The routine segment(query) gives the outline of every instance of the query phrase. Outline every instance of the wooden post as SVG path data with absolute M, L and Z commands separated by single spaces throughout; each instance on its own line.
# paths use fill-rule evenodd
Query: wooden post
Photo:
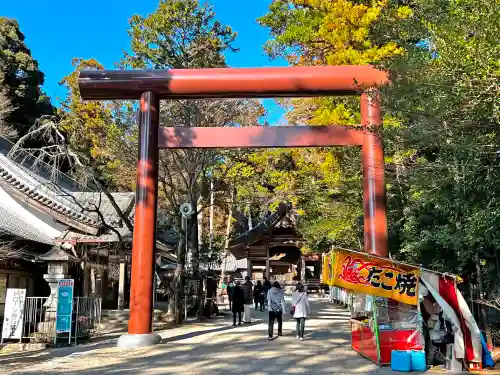
M 300 281 L 303 283 L 307 282 L 306 281 L 306 276 L 305 278 L 306 273 L 306 269 L 304 256 L 301 256 L 300 263 L 300 270 L 301 268 L 300 275 Z
M 90 271 L 88 263 L 88 249 L 87 245 L 83 245 L 83 294 L 84 298 L 89 296 L 90 282 Z
M 120 254 L 119 267 L 119 275 L 118 296 L 118 307 L 117 305 L 118 310 L 123 310 L 125 305 L 125 292 L 126 270 L 126 260 L 125 256 L 121 255 Z
M 269 251 L 269 241 L 267 236 L 266 239 L 266 268 L 265 273 L 266 271 L 266 277 L 269 282 L 270 280 L 270 268 Z
M 247 258 L 247 276 L 249 276 L 252 281 L 253 278 L 253 265 L 251 260 Z

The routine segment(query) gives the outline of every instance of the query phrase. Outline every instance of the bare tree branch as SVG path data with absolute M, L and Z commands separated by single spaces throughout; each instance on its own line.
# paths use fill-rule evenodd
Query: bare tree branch
M 0 261 L 11 259 L 35 259 L 36 257 L 35 255 L 28 251 L 26 246 L 22 245 L 17 241 L 10 238 L 0 236 Z
M 117 214 L 131 232 L 133 229 L 133 225 L 128 217 L 122 211 L 109 191 L 101 181 L 99 173 L 84 156 L 78 154 L 72 150 L 68 143 L 66 138 L 61 132 L 55 118 L 46 116 L 39 119 L 26 135 L 22 136 L 12 148 L 9 154 L 13 159 L 23 155 L 32 155 L 35 159 L 33 165 L 34 169 L 39 163 L 45 163 L 51 166 L 51 178 L 52 182 L 56 182 L 62 165 L 67 162 L 77 174 L 83 177 L 85 181 L 92 180 L 102 193 L 104 193 L 113 207 Z M 34 148 L 26 147 L 27 142 L 32 139 L 43 140 L 46 145 L 38 148 Z M 107 225 L 104 221 L 102 225 Z

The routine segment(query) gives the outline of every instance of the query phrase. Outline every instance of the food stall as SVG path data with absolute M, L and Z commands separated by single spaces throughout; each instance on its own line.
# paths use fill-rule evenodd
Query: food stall
M 379 365 L 387 365 L 391 363 L 391 354 L 393 350 L 415 350 L 420 351 L 424 350 L 424 340 L 420 330 L 420 323 L 419 314 L 416 309 L 397 306 L 390 306 L 390 302 L 387 298 L 373 297 L 369 295 L 358 295 L 353 305 L 353 315 L 350 320 L 351 324 L 351 345 L 354 350 L 368 359 Z
M 419 270 L 408 266 L 397 265 L 387 259 L 374 259 L 365 254 L 357 254 L 344 250 L 337 250 L 329 254 L 331 266 L 323 268 L 325 273 L 330 270 L 330 282 L 334 285 L 356 292 L 352 307 L 351 328 L 352 347 L 355 351 L 379 365 L 391 364 L 391 354 L 393 350 L 424 350 L 424 341 L 421 331 L 420 314 L 418 308 L 418 292 Z
M 439 347 L 439 340 L 433 341 L 436 332 L 429 333 L 428 321 L 423 319 L 422 311 L 427 319 L 437 316 L 435 312 L 428 313 L 426 307 L 431 299 L 440 313 L 452 328 L 451 342 L 438 349 L 443 352 L 443 365 L 448 366 L 453 361 L 469 369 L 479 369 L 481 365 L 481 338 L 479 329 L 456 285 L 456 280 L 453 276 L 441 274 L 418 267 L 356 251 L 340 249 L 335 249 L 323 256 L 322 278 L 330 285 L 348 290 L 353 294 L 351 313 L 351 346 L 356 352 L 379 365 L 390 365 L 393 352 L 408 352 L 417 353 L 424 366 L 426 360 L 431 363 L 435 357 L 429 356 L 429 348 Z M 429 344 L 426 357 L 424 351 Z

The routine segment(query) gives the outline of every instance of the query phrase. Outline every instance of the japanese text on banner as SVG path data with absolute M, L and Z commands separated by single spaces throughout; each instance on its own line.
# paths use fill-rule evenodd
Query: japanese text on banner
M 407 266 L 393 264 L 390 260 L 385 260 L 376 258 L 372 258 L 366 255 L 344 251 L 338 251 L 336 257 L 335 272 L 333 280 L 334 285 L 362 293 L 372 295 L 389 298 L 407 304 L 416 305 L 418 302 L 418 295 L 417 291 L 419 279 L 419 269 Z

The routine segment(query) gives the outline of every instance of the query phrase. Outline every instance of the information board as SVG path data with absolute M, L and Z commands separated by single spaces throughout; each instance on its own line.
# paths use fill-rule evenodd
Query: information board
M 57 307 L 56 328 L 56 332 L 59 333 L 71 332 L 71 328 L 73 305 L 73 299 L 74 279 L 65 279 L 58 282 L 58 294 Z
M 26 296 L 26 289 L 18 289 L 8 288 L 6 294 L 3 326 L 2 333 L 2 341 L 6 339 L 21 339 L 22 335 L 24 318 L 24 311 Z

